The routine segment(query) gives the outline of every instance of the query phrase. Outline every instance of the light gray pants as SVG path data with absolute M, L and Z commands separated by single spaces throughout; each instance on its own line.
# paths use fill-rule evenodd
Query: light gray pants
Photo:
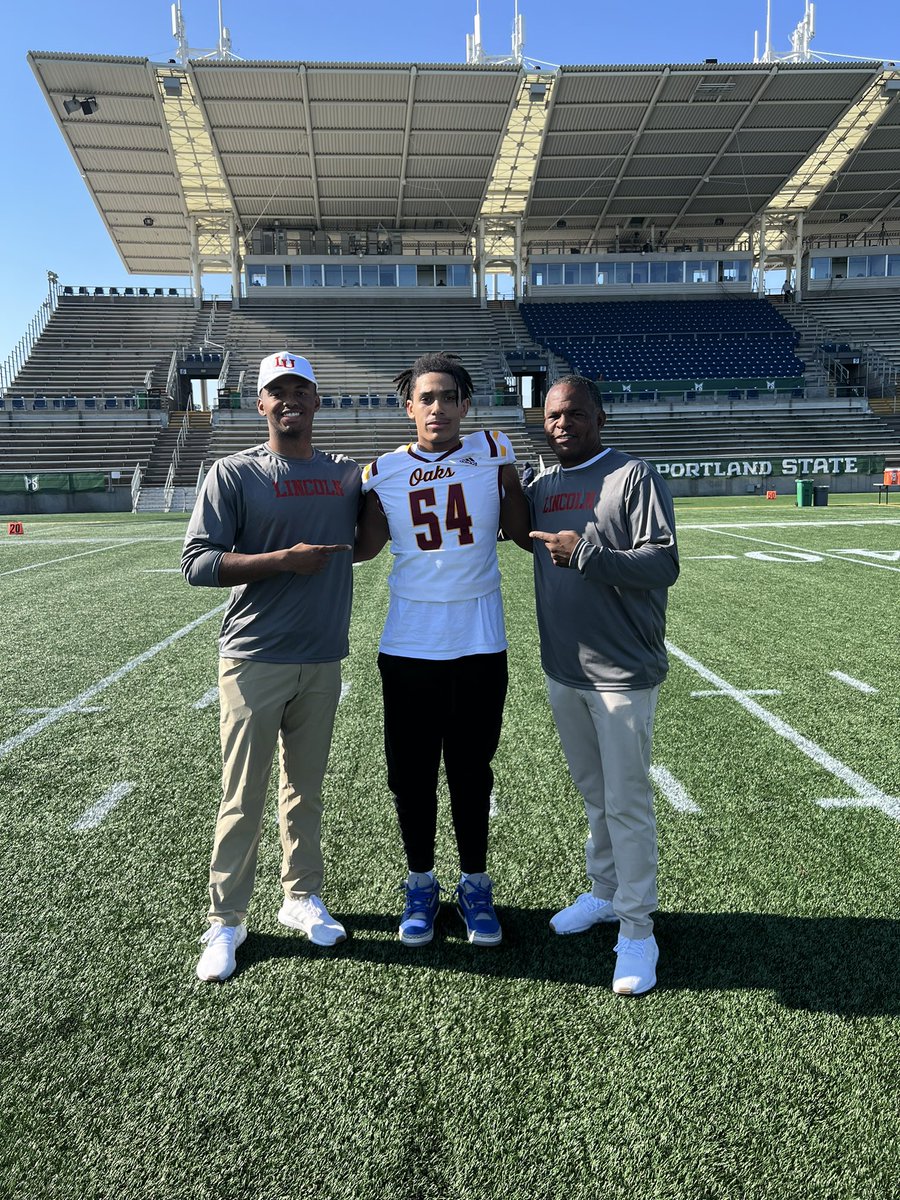
M 652 787 L 649 780 L 653 724 L 659 688 L 624 691 L 589 691 L 567 687 L 545 676 L 550 702 L 571 776 L 584 800 L 589 829 L 586 845 L 586 867 L 594 896 L 612 902 L 624 937 L 642 939 L 653 933 L 651 914 L 657 907 L 656 883 L 658 854 Z
M 320 835 L 322 808 L 321 790 L 329 754 L 334 718 L 340 695 L 340 661 L 301 665 L 221 658 L 219 667 L 220 729 L 223 763 L 223 795 L 217 819 L 209 880 L 209 921 L 232 926 L 245 920 L 254 882 L 266 795 L 276 749 L 280 742 L 280 776 L 278 814 L 282 851 L 281 886 L 288 897 L 300 898 L 321 892 L 323 869 Z

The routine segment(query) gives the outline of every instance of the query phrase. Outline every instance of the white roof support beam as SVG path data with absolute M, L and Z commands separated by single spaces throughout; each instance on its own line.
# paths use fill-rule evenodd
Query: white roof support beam
M 669 227 L 666 237 L 670 237 L 693 202 L 696 197 L 703 188 L 710 174 L 718 163 L 724 156 L 728 148 L 739 133 L 766 91 L 778 73 L 779 68 L 776 64 L 767 74 L 763 81 L 754 94 L 749 105 L 744 110 L 740 119 L 736 124 L 722 146 L 706 168 L 703 175 Z
M 630 147 L 621 164 L 618 174 L 587 242 L 582 248 L 584 253 L 589 253 L 595 244 L 599 231 L 616 195 L 619 186 L 627 171 L 628 166 L 636 151 L 640 140 L 657 104 L 660 95 L 670 74 L 670 69 L 667 65 L 662 72 L 639 125 L 633 136 Z
M 865 234 L 885 220 L 888 215 L 896 208 L 900 208 L 900 192 L 897 192 L 889 203 L 873 218 L 871 222 L 860 231 L 860 235 Z
M 306 65 L 301 63 L 298 69 L 302 82 L 304 112 L 308 144 L 308 153 L 310 173 L 310 177 L 317 229 L 322 229 L 322 217 L 316 164 L 311 111 L 309 96 L 308 77 Z
M 407 99 L 407 106 L 398 187 L 397 206 L 395 220 L 395 226 L 398 230 L 401 224 L 404 196 L 406 185 L 406 175 L 416 86 L 418 71 L 416 65 L 411 65 Z

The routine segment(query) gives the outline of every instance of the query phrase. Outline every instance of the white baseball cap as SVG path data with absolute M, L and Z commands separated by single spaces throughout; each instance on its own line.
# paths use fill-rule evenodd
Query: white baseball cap
M 264 358 L 260 364 L 257 392 L 259 395 L 270 382 L 279 377 L 287 375 L 293 375 L 316 384 L 315 374 L 307 358 L 283 351 Z

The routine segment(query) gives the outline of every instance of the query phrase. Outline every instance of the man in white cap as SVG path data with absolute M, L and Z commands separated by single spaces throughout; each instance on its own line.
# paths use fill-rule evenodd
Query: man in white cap
M 247 937 L 245 920 L 254 883 L 266 793 L 276 747 L 280 745 L 279 827 L 283 854 L 281 878 L 285 898 L 277 917 L 282 924 L 302 931 L 314 944 L 330 946 L 346 938 L 344 927 L 330 916 L 320 897 L 323 869 L 320 840 L 321 794 L 341 685 L 340 660 L 347 656 L 352 589 L 351 553 L 360 501 L 360 470 L 352 459 L 316 450 L 312 443 L 312 420 L 320 405 L 313 369 L 304 357 L 286 352 L 267 356 L 260 365 L 257 408 L 268 424 L 268 441 L 214 462 L 199 494 L 185 540 L 181 568 L 190 585 L 232 588 L 220 635 L 219 686 L 223 792 L 216 825 L 209 879 L 209 926 L 196 972 L 201 981 L 225 980 L 236 968 L 235 952 Z

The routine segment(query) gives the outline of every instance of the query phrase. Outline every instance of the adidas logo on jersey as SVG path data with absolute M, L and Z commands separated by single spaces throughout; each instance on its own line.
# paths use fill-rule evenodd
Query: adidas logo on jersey
M 478 464 L 476 459 L 472 457 L 465 457 L 457 460 L 460 464 L 476 466 Z

